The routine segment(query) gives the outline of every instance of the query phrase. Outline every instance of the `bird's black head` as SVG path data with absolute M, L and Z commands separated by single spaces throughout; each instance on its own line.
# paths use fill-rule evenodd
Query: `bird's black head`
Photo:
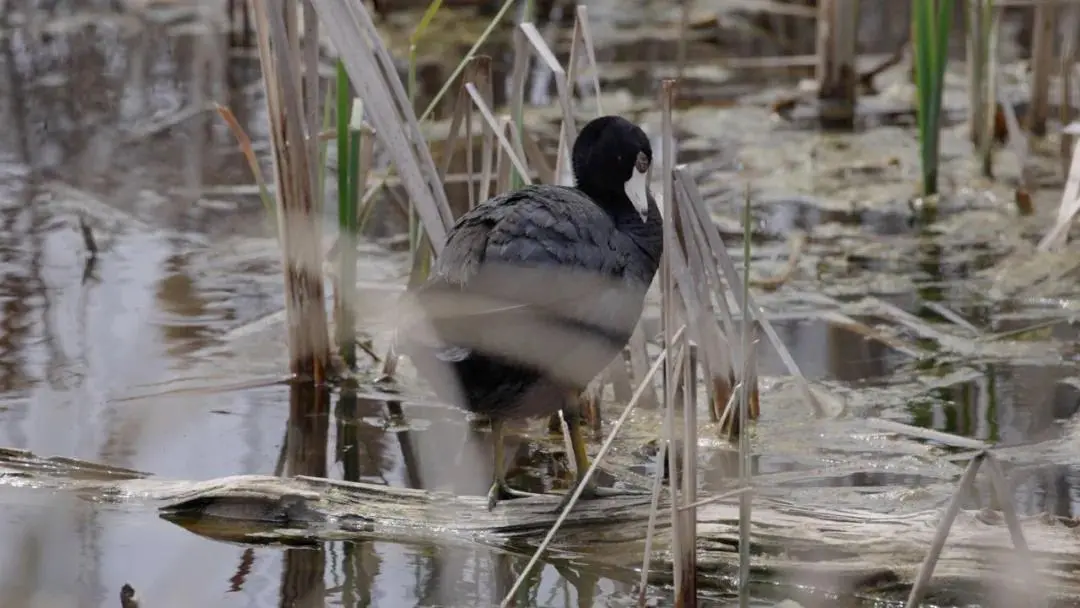
M 583 127 L 575 141 L 572 153 L 572 164 L 577 187 L 611 212 L 620 213 L 632 212 L 638 214 L 644 222 L 649 213 L 648 176 L 652 161 L 652 149 L 647 136 L 638 126 L 619 116 L 604 116 L 592 120 Z

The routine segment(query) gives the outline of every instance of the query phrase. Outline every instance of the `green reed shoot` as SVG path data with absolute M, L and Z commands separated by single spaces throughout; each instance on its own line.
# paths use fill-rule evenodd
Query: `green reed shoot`
M 912 29 L 915 63 L 917 95 L 917 118 L 919 134 L 923 195 L 936 194 L 939 163 L 941 104 L 944 85 L 944 76 L 948 55 L 948 39 L 953 11 L 953 0 L 914 0 L 912 11 Z
M 343 64 L 339 59 L 336 74 L 336 130 L 338 197 L 338 217 L 340 234 L 338 286 L 336 330 L 335 336 L 340 355 L 349 369 L 354 369 L 356 362 L 355 312 L 353 307 L 356 282 L 356 246 L 359 194 L 362 190 L 359 173 L 360 147 L 362 131 L 352 128 L 353 99 L 347 73 Z M 355 123 L 360 124 L 363 116 L 355 116 Z

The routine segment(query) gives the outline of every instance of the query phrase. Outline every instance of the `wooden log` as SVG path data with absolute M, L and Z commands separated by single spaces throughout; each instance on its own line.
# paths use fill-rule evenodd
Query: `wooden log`
M 286 479 L 260 476 L 237 476 L 215 480 L 166 485 L 148 480 L 120 482 L 128 488 L 165 501 L 163 516 L 180 522 L 215 518 L 274 525 L 274 531 L 262 531 L 259 537 L 286 540 L 325 540 L 376 536 L 401 540 L 479 544 L 508 550 L 536 547 L 557 518 L 555 497 L 507 501 L 488 513 L 483 497 L 460 496 L 359 483 L 304 477 Z M 906 593 L 931 542 L 939 516 L 937 509 L 894 515 L 854 509 L 821 510 L 774 499 L 757 498 L 754 507 L 752 577 L 799 583 L 830 593 L 883 595 L 898 598 Z M 1032 572 L 1010 563 L 1013 545 L 998 513 L 966 511 L 958 518 L 939 563 L 927 601 L 980 601 L 990 595 L 1044 593 L 1065 605 L 1080 592 L 1080 541 L 1071 526 L 1040 516 L 1024 521 L 1024 531 L 1036 559 L 1041 581 L 1033 585 Z M 579 503 L 552 545 L 555 552 L 577 555 L 595 565 L 629 570 L 639 567 L 649 512 L 648 497 L 625 496 Z M 699 586 L 728 590 L 738 562 L 738 504 L 720 502 L 698 508 Z M 671 581 L 671 560 L 667 550 L 667 523 L 662 523 L 657 546 L 661 547 L 651 579 L 660 584 Z
M 243 475 L 203 481 L 159 480 L 128 469 L 115 469 L 71 459 L 42 459 L 20 450 L 0 450 L 0 480 L 14 478 L 13 472 L 51 472 L 34 486 L 77 487 L 81 496 L 141 503 L 160 508 L 161 515 L 201 535 L 230 541 L 296 543 L 376 537 L 388 540 L 480 545 L 517 552 L 533 550 L 555 521 L 558 496 L 501 502 L 493 512 L 486 511 L 486 498 L 301 476 L 289 478 Z M 937 509 L 891 514 L 849 508 L 823 509 L 760 496 L 755 499 L 752 530 L 753 578 L 789 583 L 844 597 L 871 595 L 901 600 L 907 592 L 933 537 L 941 513 Z M 1016 564 L 1008 532 L 999 512 L 962 511 L 950 534 L 925 601 L 939 605 L 989 602 L 993 605 L 1024 605 L 1034 593 L 1049 599 L 1048 606 L 1073 606 L 1080 590 L 1080 538 L 1073 522 L 1039 516 L 1025 519 L 1022 526 L 1036 564 Z M 624 571 L 629 579 L 640 566 L 649 511 L 647 496 L 625 496 L 581 502 L 563 525 L 551 550 L 612 571 Z M 738 504 L 733 501 L 698 506 L 698 583 L 700 588 L 730 591 L 738 560 Z M 659 530 L 650 581 L 669 584 L 672 572 L 666 518 L 658 518 Z M 81 480 L 63 479 L 65 473 L 81 473 Z

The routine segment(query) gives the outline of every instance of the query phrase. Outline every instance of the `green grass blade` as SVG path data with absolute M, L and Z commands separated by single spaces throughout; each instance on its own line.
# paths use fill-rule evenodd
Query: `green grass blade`
M 349 156 L 350 148 L 349 143 L 350 137 L 349 128 L 351 116 L 351 105 L 352 97 L 348 77 L 343 64 L 339 59 L 337 63 L 336 128 L 337 159 L 338 203 L 338 213 L 339 227 L 343 230 L 347 227 L 349 212 Z
M 442 4 L 442 0 L 432 0 L 427 8 L 415 30 L 410 34 L 409 41 L 409 51 L 408 74 L 407 91 L 410 103 L 415 104 L 417 59 L 417 50 L 419 42 L 423 37 Z
M 930 103 L 933 164 L 936 182 L 937 167 L 939 163 L 939 154 L 941 110 L 944 86 L 944 78 L 948 57 L 948 39 L 951 28 L 953 9 L 953 0 L 939 0 L 937 15 L 935 22 L 935 43 L 933 51 L 934 67 L 934 85 L 931 89 L 931 98 Z
M 410 45 L 416 45 L 426 32 L 438 10 L 441 8 L 442 0 L 433 0 L 429 5 L 422 17 L 419 24 L 410 37 Z
M 950 32 L 953 7 L 953 0 L 917 0 L 913 7 L 912 33 L 913 37 L 917 93 L 917 116 L 920 147 L 921 169 L 924 195 L 937 193 L 937 178 L 939 159 L 940 121 L 945 69 L 948 57 L 948 37 Z
M 336 111 L 337 120 L 336 125 L 339 240 L 340 245 L 339 258 L 338 287 L 340 291 L 337 298 L 336 340 L 339 353 L 349 369 L 354 369 L 356 363 L 354 325 L 352 314 L 352 294 L 355 290 L 355 253 L 356 191 L 359 187 L 356 177 L 359 158 L 359 135 L 353 136 L 350 132 L 352 108 L 352 96 L 348 77 L 343 63 L 338 60 L 336 78 Z

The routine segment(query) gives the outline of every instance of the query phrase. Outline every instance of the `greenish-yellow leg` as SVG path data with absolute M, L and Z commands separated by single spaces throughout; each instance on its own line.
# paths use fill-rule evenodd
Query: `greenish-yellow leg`
M 539 494 L 532 493 L 514 489 L 509 486 L 505 477 L 505 464 L 503 438 L 503 422 L 492 419 L 491 423 L 494 445 L 494 478 L 493 483 L 488 493 L 488 509 L 492 510 L 500 500 L 538 496 Z
M 577 486 L 583 483 L 585 475 L 589 467 L 589 463 L 580 414 L 567 408 L 562 411 L 566 419 L 574 461 L 576 482 L 575 487 L 564 496 L 557 510 L 562 511 L 567 505 Z M 629 494 L 637 494 L 637 492 L 627 492 L 611 489 L 598 487 L 590 479 L 580 494 L 580 499 L 592 499 Z
M 582 431 L 581 417 L 576 413 L 569 413 L 564 410 L 564 415 L 566 419 L 574 460 L 576 483 L 579 484 L 584 480 L 585 474 L 589 467 L 589 460 Z M 589 486 L 585 490 L 582 495 L 583 499 L 590 491 L 595 490 L 595 485 L 590 482 Z

